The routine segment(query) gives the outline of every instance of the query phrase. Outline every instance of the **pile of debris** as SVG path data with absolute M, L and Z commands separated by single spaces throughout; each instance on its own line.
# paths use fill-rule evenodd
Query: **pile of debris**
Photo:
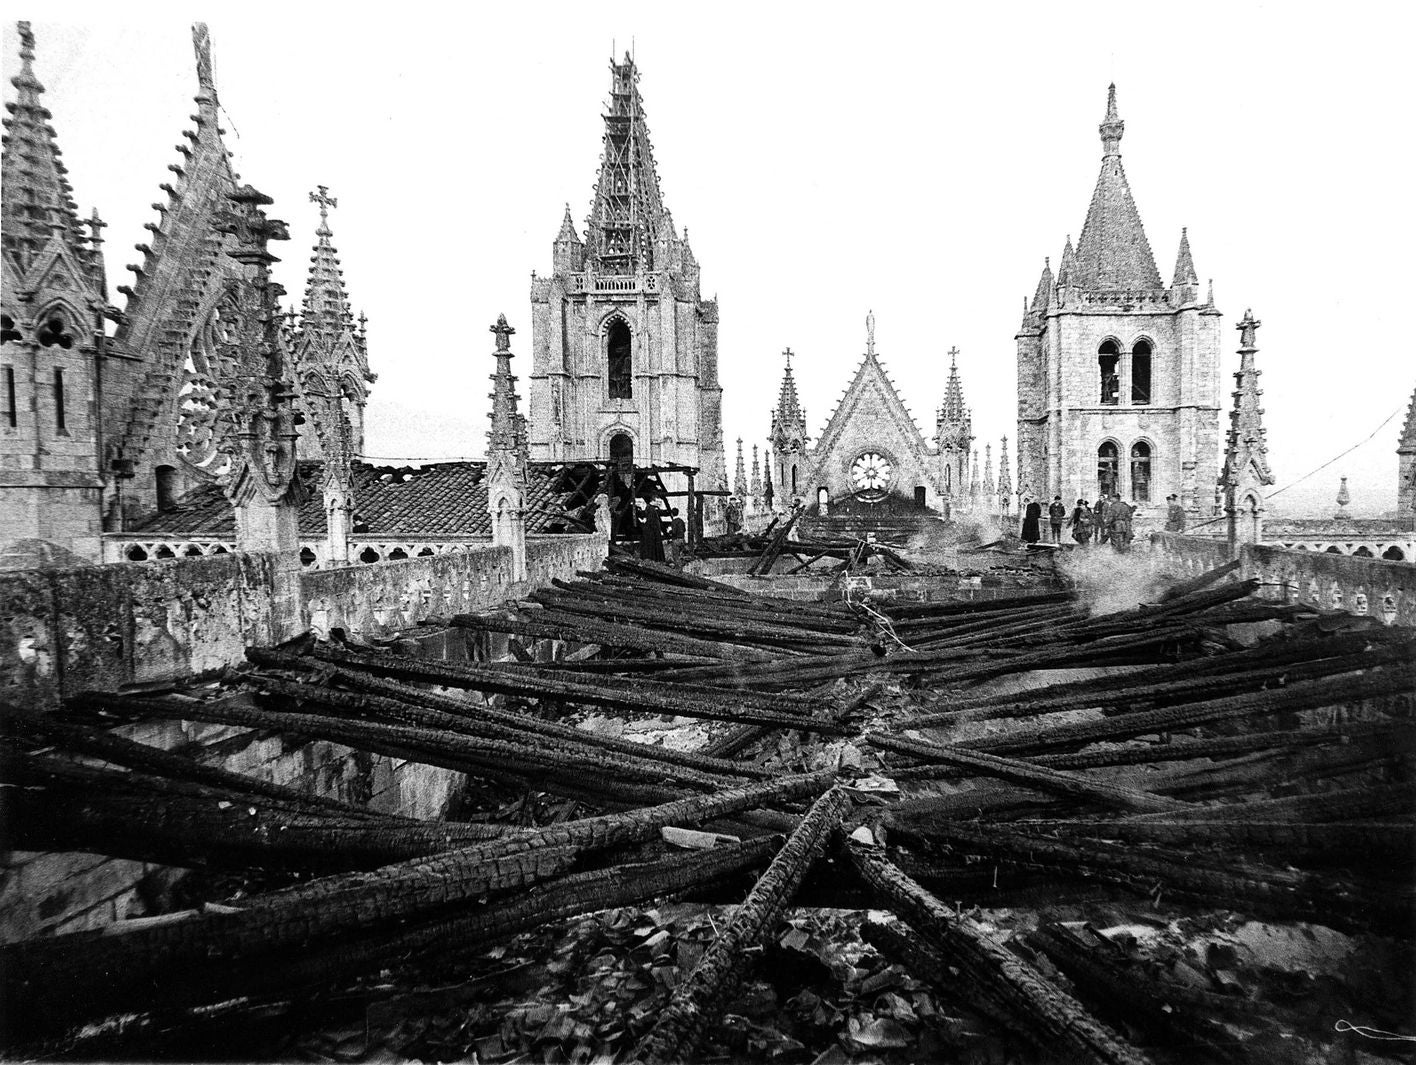
M 376 647 L 342 640 L 249 650 L 250 666 L 212 684 L 157 696 L 91 692 L 59 716 L 6 708 L 13 846 L 82 851 L 256 878 L 254 888 L 191 910 L 1 947 L 7 1047 L 18 1055 L 204 1057 L 264 1033 L 277 1049 L 347 1059 L 477 1055 L 477 1061 L 888 1060 L 1037 1053 L 1086 1061 L 1352 1060 L 1333 1024 L 1399 1027 L 1411 978 L 1416 642 L 1411 632 L 1262 599 L 1227 568 L 1176 586 L 1155 603 L 1093 616 L 1072 591 L 906 604 L 804 603 L 748 592 L 652 563 L 622 560 L 497 611 L 444 621 L 510 647 L 512 661 L 447 662 L 418 654 L 412 640 Z M 427 822 L 373 812 L 120 739 L 114 725 L 163 718 L 223 723 L 308 742 L 317 739 L 463 772 L 469 781 L 464 819 Z M 1259 941 L 1344 943 L 1382 968 L 1381 994 L 1341 971 L 1283 977 Z M 710 730 L 701 747 L 645 743 L 575 724 L 589 710 L 631 721 L 657 717 Z M 531 642 L 551 639 L 572 650 L 556 661 L 537 661 Z

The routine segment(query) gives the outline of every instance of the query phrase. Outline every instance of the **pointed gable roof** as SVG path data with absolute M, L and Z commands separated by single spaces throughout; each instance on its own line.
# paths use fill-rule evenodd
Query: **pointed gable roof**
M 229 207 L 228 195 L 236 189 L 235 178 L 218 123 L 218 100 L 214 80 L 208 30 L 204 23 L 193 24 L 193 42 L 198 77 L 197 114 L 191 116 L 196 129 L 183 132 L 188 144 L 176 145 L 182 161 L 170 165 L 178 180 L 160 186 L 168 195 L 167 205 L 155 204 L 161 219 L 146 226 L 154 235 L 151 245 L 138 245 L 147 260 L 140 266 L 130 267 L 137 279 L 133 287 L 118 286 L 128 296 L 124 320 L 115 337 L 116 343 L 131 354 L 145 356 L 163 342 L 181 342 L 192 327 L 195 314 L 204 298 L 223 278 L 235 274 L 237 265 L 224 254 L 228 238 L 216 230 L 212 221 Z
M 44 89 L 34 72 L 35 38 L 28 21 L 19 22 L 21 70 L 11 81 L 18 97 L 5 105 L 10 115 L 3 120 L 5 131 L 0 156 L 0 247 L 18 273 L 26 274 L 56 234 L 89 274 L 91 253 L 82 243 L 85 238 L 78 219 L 77 210 L 49 110 L 39 101 Z
M 928 454 L 928 449 L 920 429 L 879 360 L 874 343 L 874 314 L 868 320 L 868 337 L 867 350 L 850 383 L 823 431 L 814 452 L 818 462 L 833 452 L 863 407 L 875 405 L 875 415 L 883 415 L 883 421 L 878 417 L 871 419 L 873 436 L 886 443 L 884 438 L 892 432 L 901 448 L 917 458 Z
M 600 273 L 627 274 L 669 265 L 654 262 L 655 248 L 661 238 L 672 240 L 671 224 L 667 219 L 660 192 L 657 173 L 638 85 L 639 74 L 632 58 L 626 53 L 623 63 L 611 62 L 611 92 L 605 120 L 604 148 L 587 238 L 588 253 L 600 263 Z
M 1119 148 L 1125 126 L 1117 114 L 1115 87 L 1113 83 L 1109 88 L 1106 118 L 1099 128 L 1104 148 L 1102 166 L 1076 250 L 1076 269 L 1069 283 L 1088 290 L 1116 290 L 1161 289 L 1161 279 L 1122 165 Z

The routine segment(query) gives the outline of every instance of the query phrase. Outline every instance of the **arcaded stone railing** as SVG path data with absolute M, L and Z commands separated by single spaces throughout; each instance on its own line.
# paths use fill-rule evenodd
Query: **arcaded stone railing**
M 509 549 L 483 544 L 454 548 L 436 556 L 294 573 L 280 568 L 275 555 L 231 553 L 169 560 L 0 574 L 0 699 L 45 709 L 56 707 L 62 697 L 87 690 L 178 679 L 242 662 L 246 646 L 276 642 L 309 627 L 322 634 L 335 624 L 355 635 L 383 635 L 433 616 L 483 609 L 580 569 L 598 569 L 605 555 L 605 538 L 594 534 L 527 537 L 528 583 L 519 585 L 511 580 Z
M 513 581 L 511 549 L 485 544 L 397 561 L 306 571 L 301 578 L 312 631 L 323 637 L 335 626 L 360 639 L 384 636 L 429 618 L 483 610 L 549 582 L 552 578 L 573 576 L 575 571 L 600 569 L 606 549 L 604 537 L 598 534 L 527 536 L 527 582 Z
M 1385 623 L 1416 627 L 1416 565 L 1324 552 L 1320 553 L 1263 545 L 1241 545 L 1240 554 L 1241 565 L 1236 577 L 1260 579 L 1262 595 L 1290 602 L 1311 604 L 1325 610 L 1339 610 L 1358 615 L 1372 615 Z M 1193 536 L 1160 533 L 1152 537 L 1152 547 L 1185 574 L 1194 575 L 1229 561 L 1231 557 L 1225 541 Z

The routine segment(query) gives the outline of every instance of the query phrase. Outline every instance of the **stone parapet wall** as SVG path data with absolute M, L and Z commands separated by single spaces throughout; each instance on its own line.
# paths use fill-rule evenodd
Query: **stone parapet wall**
M 434 616 L 485 609 L 553 579 L 599 568 L 606 552 L 603 535 L 584 534 L 527 538 L 528 582 L 519 586 L 511 579 L 510 550 L 481 543 L 404 561 L 295 572 L 281 568 L 274 554 L 235 554 L 0 574 L 0 699 L 41 709 L 55 709 L 63 697 L 91 689 L 114 689 L 198 675 L 242 662 L 246 647 L 277 642 L 283 634 L 312 628 L 321 636 L 334 624 L 362 637 L 385 635 Z M 282 594 L 297 579 L 299 596 Z
M 1372 615 L 1385 623 L 1416 627 L 1416 565 L 1330 553 L 1296 550 L 1272 546 L 1247 544 L 1240 547 L 1240 568 L 1235 577 L 1242 579 L 1256 578 L 1262 582 L 1260 594 L 1288 602 L 1310 604 L 1325 610 L 1339 610 L 1361 616 Z M 1230 561 L 1231 557 L 1226 541 L 1178 534 L 1155 534 L 1150 547 L 1187 575 L 1195 575 Z
M 242 660 L 246 645 L 273 642 L 277 629 L 274 607 L 278 572 L 275 555 L 235 554 L 170 561 L 13 572 L 0 575 L 0 699 L 41 709 L 54 709 L 62 698 L 90 689 L 105 689 L 170 680 L 214 670 Z
M 302 585 L 311 630 L 322 637 L 337 626 L 356 638 L 383 637 L 430 618 L 481 611 L 559 578 L 571 578 L 577 570 L 599 570 L 606 554 L 605 539 L 599 533 L 527 537 L 527 582 L 513 580 L 511 548 L 484 544 L 405 560 L 303 572 Z

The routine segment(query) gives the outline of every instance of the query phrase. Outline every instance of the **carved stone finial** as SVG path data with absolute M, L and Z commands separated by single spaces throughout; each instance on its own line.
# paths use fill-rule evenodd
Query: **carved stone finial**
M 786 363 L 786 367 L 789 371 L 791 367 L 791 360 L 794 354 L 789 347 L 786 347 L 783 352 Z
M 1119 144 L 1124 133 L 1124 122 L 1119 119 L 1116 100 L 1116 87 L 1113 82 L 1108 88 L 1108 99 L 1106 116 L 1099 128 L 1106 157 L 1119 155 Z
M 867 354 L 873 355 L 875 351 L 875 317 L 872 310 L 868 312 L 866 321 L 867 339 Z
M 1241 332 L 1241 352 L 1245 349 L 1256 349 L 1256 330 L 1263 323 L 1253 318 L 1251 308 L 1235 327 Z
M 198 81 L 203 94 L 214 94 L 215 88 L 210 46 L 210 34 L 206 22 L 195 22 L 192 27 L 193 44 L 196 57 Z
M 509 325 L 504 314 L 500 314 L 496 323 L 490 329 L 496 336 L 496 352 L 510 352 L 510 337 L 515 334 L 515 329 Z

